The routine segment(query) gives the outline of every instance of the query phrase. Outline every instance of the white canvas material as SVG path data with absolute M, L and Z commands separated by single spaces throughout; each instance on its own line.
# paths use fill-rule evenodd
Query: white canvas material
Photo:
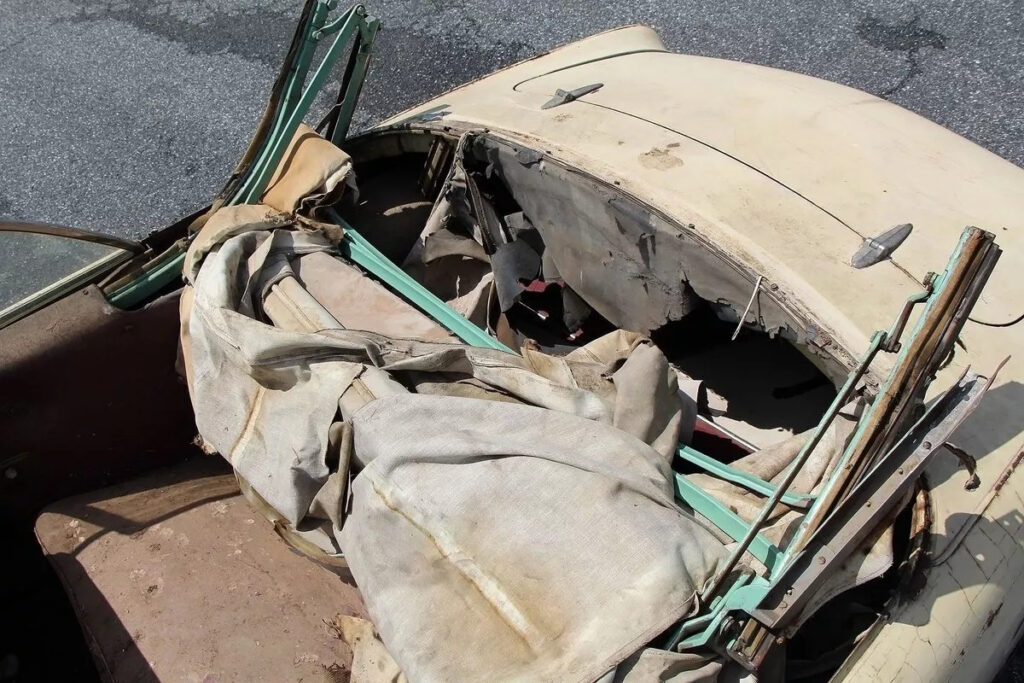
M 355 449 L 371 462 L 353 482 L 353 507 L 340 540 L 380 634 L 411 681 L 508 680 L 586 681 L 595 679 L 695 609 L 694 594 L 722 558 L 723 545 L 674 502 L 667 461 L 642 441 L 617 428 L 564 412 L 523 405 L 474 399 L 406 394 L 379 399 L 365 406 L 353 418 Z
M 639 335 L 617 331 L 560 359 L 527 349 L 524 355 L 347 329 L 302 286 L 293 267 L 309 255 L 332 259 L 350 280 L 356 271 L 335 256 L 335 234 L 316 231 L 249 209 L 236 212 L 241 220 L 252 220 L 252 230 L 210 219 L 224 239 L 197 240 L 204 252 L 190 259 L 191 307 L 183 312 L 191 388 L 199 432 L 208 447 L 221 453 L 264 503 L 296 530 L 325 519 L 357 582 L 383 641 L 409 680 L 595 680 L 695 609 L 694 596 L 725 555 L 722 543 L 674 499 L 670 459 L 681 430 L 682 409 L 675 375 L 659 350 Z

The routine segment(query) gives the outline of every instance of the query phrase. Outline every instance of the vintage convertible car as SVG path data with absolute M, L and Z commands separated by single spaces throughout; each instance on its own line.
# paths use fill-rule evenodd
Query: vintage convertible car
M 4 250 L 24 256 L 25 269 L 0 275 L 0 422 L 5 553 L 0 678 L 80 679 L 89 666 L 110 680 L 733 680 L 978 680 L 994 677 L 1012 651 L 1023 623 L 1024 361 L 1012 355 L 1023 343 L 1024 171 L 900 107 L 848 88 L 759 66 L 669 53 L 650 28 L 628 27 L 593 36 L 462 86 L 350 138 L 347 132 L 379 25 L 361 6 L 338 12 L 334 0 L 308 0 L 267 109 L 248 150 L 214 203 L 137 243 L 71 228 L 3 222 Z M 337 59 L 348 58 L 335 102 L 317 98 Z

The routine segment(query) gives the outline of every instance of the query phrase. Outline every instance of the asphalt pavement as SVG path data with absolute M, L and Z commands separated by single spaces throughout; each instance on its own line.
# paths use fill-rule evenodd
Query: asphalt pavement
M 0 218 L 46 221 L 139 237 L 203 205 L 217 191 L 248 141 L 285 50 L 301 5 L 299 0 L 158 0 L 150 1 L 46 0 L 0 0 Z M 644 2 L 594 2 L 402 0 L 367 4 L 384 22 L 355 126 L 364 127 L 450 87 L 555 46 L 607 28 L 630 23 L 652 24 L 675 51 L 743 60 L 808 73 L 878 94 L 932 119 L 1020 165 L 1024 163 L 1024 4 L 1021 0 L 921 3 L 880 0 L 867 2 L 651 0 Z

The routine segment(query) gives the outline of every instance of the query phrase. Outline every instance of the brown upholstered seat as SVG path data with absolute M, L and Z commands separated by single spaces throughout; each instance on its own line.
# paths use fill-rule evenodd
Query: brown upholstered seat
M 234 477 L 218 457 L 190 461 L 119 486 L 60 501 L 43 512 L 36 522 L 36 536 L 64 584 L 102 674 L 115 681 L 163 680 L 168 681 L 317 681 L 346 680 L 352 654 L 330 625 L 337 614 L 365 615 L 357 589 L 332 572 L 293 552 L 239 495 Z

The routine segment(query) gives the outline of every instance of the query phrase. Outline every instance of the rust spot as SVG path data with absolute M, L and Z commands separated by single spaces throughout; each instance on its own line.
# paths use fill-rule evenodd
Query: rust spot
M 926 482 L 923 478 L 917 483 L 912 506 L 910 536 L 906 554 L 898 567 L 898 582 L 893 596 L 894 600 L 913 598 L 924 588 L 926 581 L 924 570 L 927 566 L 926 555 L 931 534 L 932 520 L 932 506 Z
M 640 163 L 645 167 L 660 170 L 665 170 L 683 165 L 683 161 L 679 158 L 671 154 L 668 150 L 655 147 L 639 156 Z
M 1024 458 L 1024 448 L 1022 448 L 1014 457 L 1010 464 L 1005 469 L 993 487 L 993 491 L 997 494 L 1006 483 L 1012 474 Z
M 350 672 L 342 665 L 335 662 L 328 665 L 322 665 L 328 678 L 331 683 L 349 683 L 351 676 Z
M 983 631 L 991 627 L 993 623 L 995 618 L 998 614 L 1002 607 L 1002 602 L 996 608 L 990 611 L 982 628 Z

